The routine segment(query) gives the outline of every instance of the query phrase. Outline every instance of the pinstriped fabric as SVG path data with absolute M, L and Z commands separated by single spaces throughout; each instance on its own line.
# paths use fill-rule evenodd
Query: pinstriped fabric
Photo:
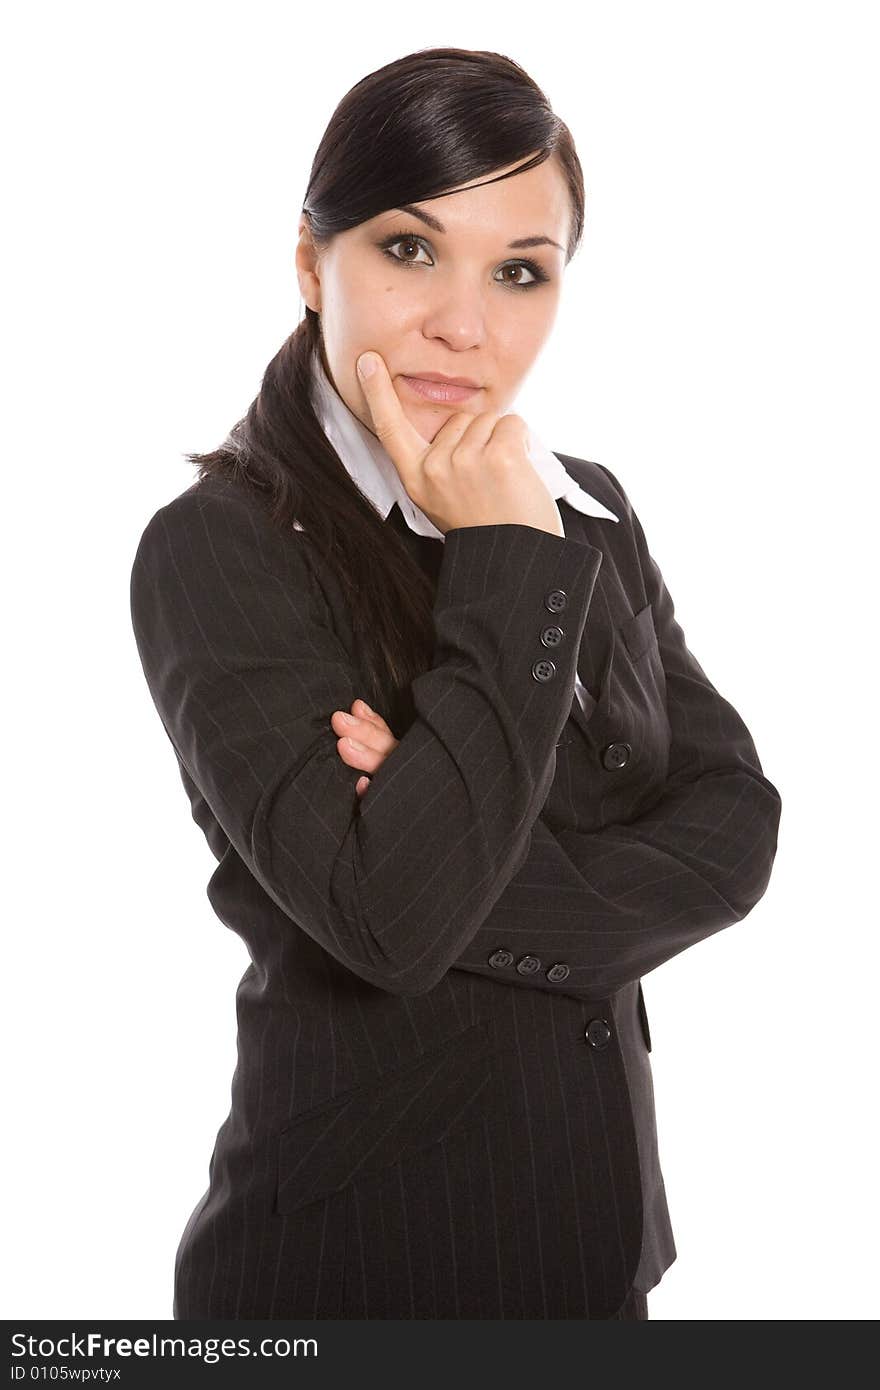
M 131 573 L 132 620 L 147 683 L 173 748 L 193 813 L 217 860 L 207 891 L 217 917 L 244 939 L 251 959 L 236 993 L 239 1051 L 228 1116 L 215 1139 L 207 1189 L 183 1232 L 175 1260 L 174 1317 L 623 1317 L 676 1257 L 657 1152 L 647 1021 L 639 975 L 750 911 L 769 881 L 780 805 L 743 723 L 691 656 L 636 518 L 617 480 L 600 466 L 559 456 L 573 477 L 625 519 L 617 525 L 561 505 L 566 538 L 521 526 L 459 528 L 440 542 L 413 535 L 414 554 L 436 578 L 434 664 L 412 686 L 417 717 L 358 805 L 355 772 L 339 760 L 328 716 L 360 695 L 350 615 L 332 575 L 314 572 L 300 538 L 283 536 L 242 487 L 199 483 L 155 514 L 142 535 Z M 564 628 L 553 680 L 532 678 L 547 623 Z M 629 760 L 608 766 L 609 745 L 629 743 Z M 560 589 L 568 601 L 554 613 L 544 601 Z M 586 691 L 586 709 L 573 696 L 576 674 Z

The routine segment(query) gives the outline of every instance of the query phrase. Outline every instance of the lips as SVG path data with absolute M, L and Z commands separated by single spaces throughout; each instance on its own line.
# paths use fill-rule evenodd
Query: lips
M 430 377 L 419 377 L 402 374 L 401 379 L 412 392 L 421 398 L 438 403 L 455 403 L 464 401 L 475 395 L 481 388 L 463 378 L 451 379 L 438 377 L 436 374 Z
M 454 385 L 479 389 L 479 384 L 469 378 L 453 376 L 449 376 L 439 373 L 430 372 L 426 373 L 409 374 L 414 379 L 430 381 L 443 384 Z

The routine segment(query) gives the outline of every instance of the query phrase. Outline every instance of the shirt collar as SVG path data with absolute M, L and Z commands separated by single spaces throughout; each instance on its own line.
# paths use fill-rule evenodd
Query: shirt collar
M 319 352 L 313 354 L 312 401 L 321 426 L 353 480 L 385 519 L 396 501 L 408 526 L 418 534 L 444 540 L 444 536 L 410 498 L 389 455 L 377 437 L 354 415 L 327 377 Z M 590 494 L 571 477 L 557 458 L 530 429 L 530 459 L 555 500 L 562 499 L 582 513 L 617 521 L 618 517 Z

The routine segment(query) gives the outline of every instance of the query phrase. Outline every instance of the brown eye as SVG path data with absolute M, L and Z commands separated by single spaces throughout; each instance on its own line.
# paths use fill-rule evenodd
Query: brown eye
M 406 264 L 434 264 L 430 261 L 418 261 L 408 252 L 413 251 L 417 254 L 419 250 L 425 249 L 421 240 L 412 236 L 398 234 L 387 239 L 380 244 L 380 248 L 396 262 Z M 404 247 L 406 253 L 401 255 L 396 252 L 395 247 Z
M 515 263 L 501 268 L 506 272 L 518 272 L 521 276 L 524 271 L 531 275 L 532 273 L 524 263 Z M 521 279 L 511 279 L 507 282 L 517 287 L 521 285 L 524 286 L 535 282 L 535 277 L 529 281 L 524 281 Z

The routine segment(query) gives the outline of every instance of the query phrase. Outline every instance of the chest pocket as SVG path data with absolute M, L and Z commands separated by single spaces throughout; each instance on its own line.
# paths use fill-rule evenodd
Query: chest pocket
M 543 812 L 547 824 L 583 830 L 597 829 L 613 822 L 627 822 L 652 806 L 661 795 L 668 771 L 670 736 L 666 699 L 666 678 L 650 603 L 610 625 L 607 656 L 603 666 L 595 699 L 588 692 L 586 701 L 576 695 L 557 750 L 556 776 Z
M 648 652 L 655 652 L 659 655 L 659 645 L 653 619 L 652 605 L 648 603 L 640 610 L 618 625 L 617 629 L 632 660 L 637 661 Z

